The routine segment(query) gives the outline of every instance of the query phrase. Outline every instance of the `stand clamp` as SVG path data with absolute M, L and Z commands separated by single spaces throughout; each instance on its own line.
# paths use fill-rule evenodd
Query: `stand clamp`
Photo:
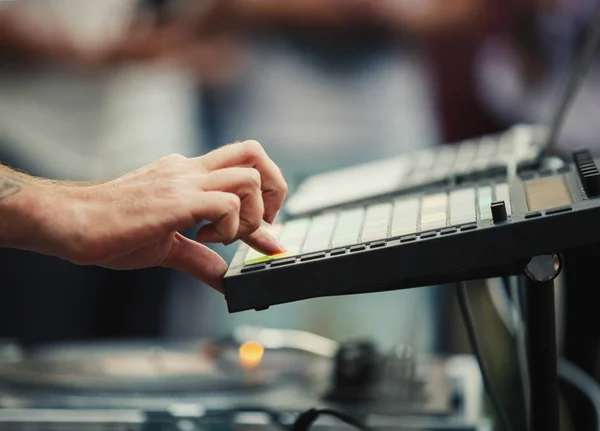
M 533 257 L 524 268 L 525 275 L 532 281 L 537 282 L 549 282 L 554 280 L 560 273 L 562 269 L 562 262 L 560 256 L 557 254 L 550 254 L 546 255 L 541 255 Z
M 562 269 L 562 258 L 557 254 L 534 256 L 524 267 L 525 281 L 525 301 L 526 311 L 525 316 L 531 387 L 531 415 L 530 430 L 535 431 L 559 431 L 559 395 L 557 369 L 557 359 L 554 284 L 554 280 L 560 273 Z

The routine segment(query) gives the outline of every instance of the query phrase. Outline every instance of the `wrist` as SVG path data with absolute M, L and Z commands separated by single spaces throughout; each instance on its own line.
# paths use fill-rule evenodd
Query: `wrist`
M 94 230 L 94 221 L 102 220 L 104 216 L 104 205 L 93 205 L 91 197 L 95 192 L 97 185 L 89 183 L 73 183 L 38 179 L 0 165 L 0 247 L 10 247 L 54 256 L 77 263 L 86 264 L 94 259 L 94 254 L 100 252 L 93 245 L 94 235 L 89 233 Z
M 38 221 L 42 215 L 42 211 L 36 197 L 43 194 L 39 192 L 42 185 L 28 179 L 24 175 L 14 172 L 6 172 L 0 171 L 0 247 L 8 247 L 26 249 L 30 248 L 32 238 L 36 235 L 39 225 Z

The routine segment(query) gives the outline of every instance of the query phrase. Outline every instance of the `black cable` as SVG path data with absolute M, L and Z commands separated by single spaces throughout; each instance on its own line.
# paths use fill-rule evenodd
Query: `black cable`
M 356 419 L 346 414 L 329 409 L 315 409 L 313 408 L 301 414 L 294 423 L 291 429 L 293 431 L 307 431 L 318 418 L 321 415 L 327 415 L 335 417 L 348 424 L 362 431 L 369 431 L 371 429 Z
M 563 381 L 571 385 L 584 395 L 592 405 L 596 421 L 594 429 L 600 431 L 600 386 L 596 380 L 579 367 L 565 360 L 561 360 L 558 364 L 558 375 Z
M 276 410 L 272 410 L 268 408 L 262 407 L 241 407 L 228 410 L 213 415 L 220 417 L 225 417 L 231 419 L 231 416 L 242 413 L 260 413 L 264 414 L 268 416 L 272 424 L 283 431 L 290 431 L 290 426 L 284 422 L 282 417 L 283 413 Z
M 347 424 L 352 426 L 362 431 L 370 431 L 370 428 L 365 425 L 355 418 L 347 414 L 326 408 L 320 409 L 313 408 L 304 412 L 299 415 L 290 427 L 289 422 L 284 420 L 285 413 L 262 407 L 246 407 L 227 410 L 224 415 L 229 416 L 241 413 L 262 413 L 268 416 L 272 424 L 283 431 L 308 431 L 320 415 L 328 415 L 336 418 Z
M 588 71 L 591 65 L 600 40 L 600 10 L 596 17 L 595 21 L 580 57 L 577 61 L 577 63 L 569 77 L 569 81 L 565 90 L 561 97 L 559 105 L 550 124 L 550 130 L 546 148 L 551 151 L 555 150 L 556 141 L 570 107 L 575 98 Z
M 492 303 L 510 335 L 515 347 L 518 366 L 524 402 L 524 411 L 526 422 L 529 430 L 530 417 L 531 393 L 529 367 L 527 356 L 526 340 L 525 335 L 525 323 L 522 308 L 523 297 L 520 278 L 513 279 L 513 277 L 502 277 L 503 288 L 505 293 L 505 298 L 507 307 L 510 311 L 511 319 L 511 323 L 507 322 L 503 317 L 503 313 L 500 309 L 492 297 Z M 490 289 L 489 293 L 491 298 L 492 293 Z
M 462 282 L 456 285 L 456 289 L 457 297 L 471 347 L 478 363 L 482 377 L 485 390 L 491 401 L 501 424 L 505 431 L 513 431 L 507 415 L 499 400 L 499 399 L 492 386 L 483 359 L 480 349 L 480 344 L 475 329 L 474 321 L 466 289 L 466 284 Z

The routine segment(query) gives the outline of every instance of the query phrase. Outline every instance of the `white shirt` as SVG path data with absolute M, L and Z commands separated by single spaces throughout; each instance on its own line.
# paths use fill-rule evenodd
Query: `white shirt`
M 192 156 L 197 152 L 195 86 L 194 78 L 170 67 L 147 64 L 122 67 L 105 72 L 84 73 L 49 65 L 26 70 L 0 66 L 0 144 L 0 152 L 5 152 L 37 172 L 57 179 L 90 180 L 109 178 L 141 166 L 165 155 L 176 153 Z M 29 0 L 25 5 L 35 31 L 44 31 L 47 20 L 52 19 L 62 24 L 64 30 L 79 42 L 90 47 L 97 46 L 121 35 L 134 14 L 135 0 Z
M 440 136 L 428 71 L 419 58 L 401 50 L 389 53 L 354 70 L 337 73 L 314 67 L 302 54 L 276 44 L 262 43 L 252 46 L 244 79 L 232 110 L 226 120 L 228 140 L 244 137 L 259 140 L 265 147 L 268 153 L 282 169 L 292 188 L 300 177 L 372 160 L 381 159 L 439 144 Z

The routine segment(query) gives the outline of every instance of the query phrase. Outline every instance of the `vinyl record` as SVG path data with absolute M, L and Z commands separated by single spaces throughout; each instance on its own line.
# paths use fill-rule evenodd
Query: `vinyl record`
M 138 405 L 162 407 L 176 402 L 208 399 L 212 402 L 228 404 L 250 399 L 257 403 L 263 398 L 291 397 L 291 393 L 309 390 L 327 378 L 330 367 L 329 361 L 310 354 L 284 349 L 264 349 L 258 343 L 247 343 L 241 346 L 234 343 L 204 340 L 185 344 L 122 343 L 61 345 L 38 349 L 24 354 L 17 358 L 0 358 L 0 407 L 7 404 L 55 406 L 110 407 L 129 407 Z

